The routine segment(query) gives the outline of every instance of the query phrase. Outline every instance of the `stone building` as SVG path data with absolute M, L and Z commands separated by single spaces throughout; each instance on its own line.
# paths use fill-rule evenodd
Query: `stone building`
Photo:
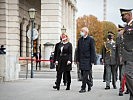
M 20 69 L 19 58 L 20 57 L 30 57 L 31 45 L 30 39 L 28 38 L 26 32 L 30 29 L 31 25 L 30 19 L 28 13 L 29 8 L 34 8 L 38 11 L 37 12 L 35 20 L 35 28 L 38 30 L 39 34 L 38 38 L 34 41 L 34 52 L 36 52 L 39 48 L 39 44 L 40 46 L 43 60 L 44 59 L 48 59 L 50 54 L 51 53 L 53 49 L 53 45 L 59 41 L 60 39 L 61 29 L 64 25 L 70 38 L 70 42 L 73 44 L 73 48 L 75 48 L 76 42 L 76 27 L 75 22 L 76 6 L 76 0 L 0 0 L 0 45 L 4 45 L 6 49 L 6 54 L 0 54 L 0 80 L 5 81 L 15 80 L 18 79 Z

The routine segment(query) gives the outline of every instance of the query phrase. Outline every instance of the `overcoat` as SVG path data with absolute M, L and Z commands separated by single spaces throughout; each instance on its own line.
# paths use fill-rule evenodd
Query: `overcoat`
M 57 47 L 56 48 L 55 54 L 56 54 L 55 58 L 53 59 L 56 61 L 58 61 L 58 65 L 56 69 L 58 71 L 68 71 L 72 70 L 72 45 L 69 41 L 68 43 L 64 44 L 63 43 L 59 43 Z M 70 60 L 71 64 L 67 64 L 68 60 L 69 62 Z
M 79 66 L 81 70 L 91 70 L 92 66 L 92 63 L 95 63 L 96 58 L 95 47 L 95 43 L 93 38 L 89 36 L 88 36 L 85 38 L 81 37 L 78 41 L 77 52 L 77 61 L 79 62 Z

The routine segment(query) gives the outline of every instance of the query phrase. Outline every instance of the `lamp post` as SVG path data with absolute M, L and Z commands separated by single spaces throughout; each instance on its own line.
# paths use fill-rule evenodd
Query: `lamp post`
M 32 24 L 31 31 L 31 78 L 33 78 L 33 55 L 34 57 L 33 52 L 33 33 L 34 23 L 36 11 L 34 8 L 30 8 L 32 9 L 28 9 L 30 10 L 28 11 L 30 19 Z
M 61 32 L 64 33 L 66 32 L 66 27 L 65 29 L 64 24 L 62 28 L 61 27 Z

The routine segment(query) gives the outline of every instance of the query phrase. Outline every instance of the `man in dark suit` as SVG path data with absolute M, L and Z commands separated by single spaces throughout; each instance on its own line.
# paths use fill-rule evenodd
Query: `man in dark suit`
M 124 30 L 122 29 L 125 28 L 120 25 L 118 25 L 118 35 L 116 39 L 116 63 L 119 70 L 119 77 L 120 83 L 119 96 L 123 96 L 122 85 L 122 80 L 124 76 L 124 64 L 122 56 L 122 48 L 123 38 L 123 34 Z
M 36 69 L 37 71 L 38 64 L 39 62 L 39 70 L 41 70 L 41 60 L 40 62 L 41 58 L 41 54 L 39 50 L 38 53 L 37 51 L 35 58 L 36 56 Z
M 125 67 L 126 83 L 130 93 L 130 99 L 128 100 L 133 100 L 133 21 L 132 12 L 131 12 L 133 9 L 120 9 L 121 17 L 122 17 L 122 21 L 127 23 L 128 24 L 124 27 L 123 40 L 123 44 L 122 55 L 125 62 Z
M 0 52 L 0 54 L 6 54 L 6 48 L 4 48 L 4 45 L 1 45 Z
M 53 61 L 54 59 L 54 52 L 51 52 L 50 59 L 50 69 L 54 69 L 55 67 L 55 65 Z
M 81 70 L 82 78 L 82 83 L 81 90 L 78 92 L 81 93 L 86 92 L 86 83 L 88 86 L 88 91 L 92 90 L 91 89 L 92 83 L 91 85 L 91 81 L 92 80 L 88 79 L 89 74 L 91 73 L 92 67 L 92 66 L 95 62 L 96 58 L 95 47 L 95 43 L 93 38 L 88 35 L 89 30 L 88 29 L 87 27 L 83 27 L 81 30 L 81 34 L 80 32 L 81 37 L 78 41 L 77 52 L 77 63 L 79 63 L 79 69 Z

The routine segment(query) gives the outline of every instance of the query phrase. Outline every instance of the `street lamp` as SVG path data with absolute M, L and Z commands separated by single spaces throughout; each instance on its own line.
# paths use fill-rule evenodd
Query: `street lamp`
M 66 32 L 66 27 L 65 29 L 64 24 L 62 28 L 61 27 L 61 32 L 64 33 Z
M 30 8 L 32 9 L 28 9 L 30 10 L 28 11 L 30 19 L 32 24 L 31 33 L 31 78 L 33 78 L 33 55 L 34 57 L 33 52 L 33 33 L 34 23 L 36 11 L 34 8 Z

